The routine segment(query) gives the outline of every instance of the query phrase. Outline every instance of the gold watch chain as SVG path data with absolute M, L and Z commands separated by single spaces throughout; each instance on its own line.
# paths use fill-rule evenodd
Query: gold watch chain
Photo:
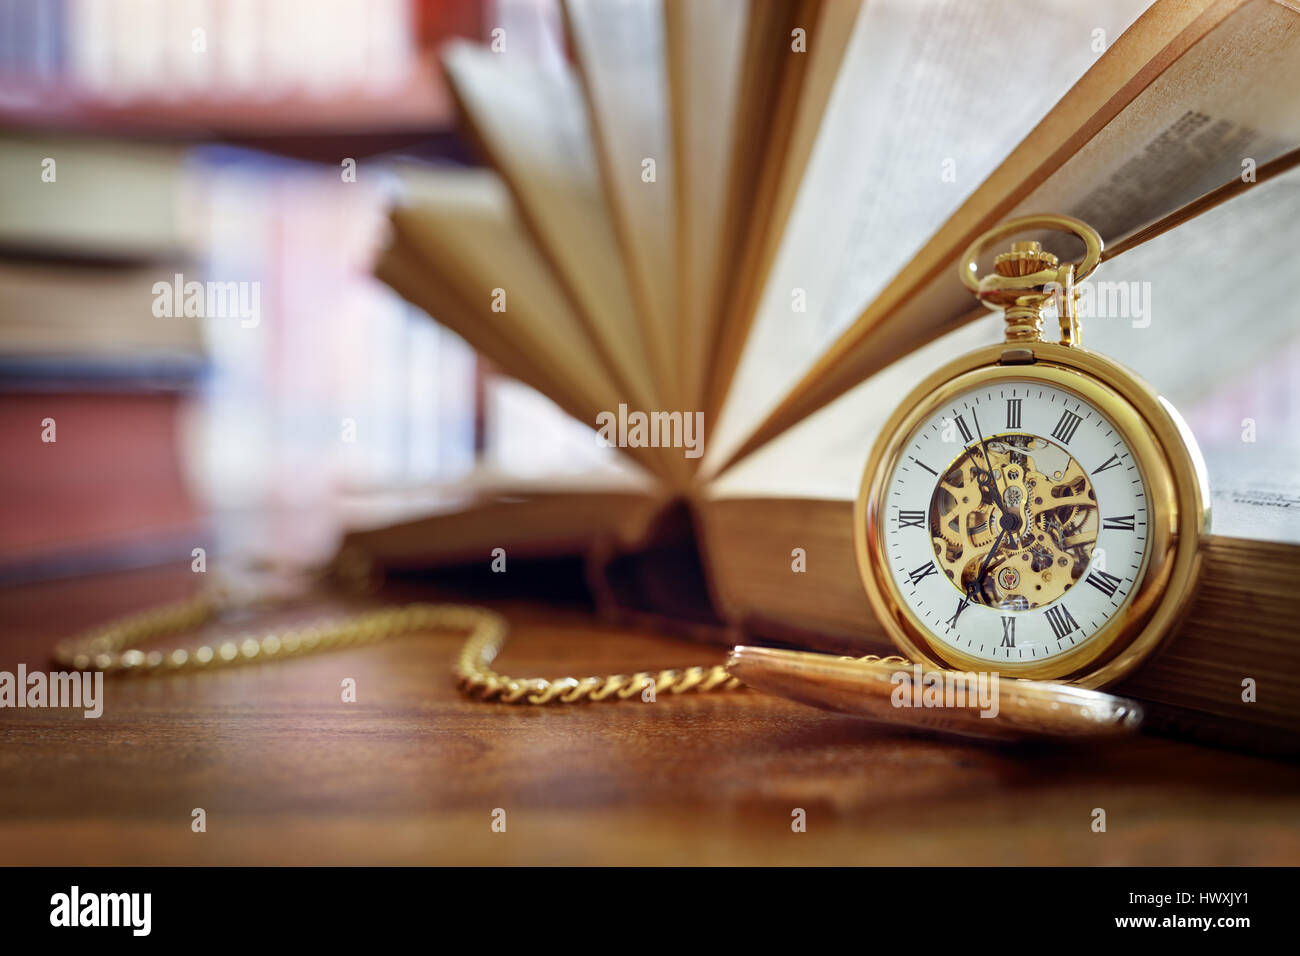
M 218 593 L 201 595 L 133 614 L 59 643 L 52 654 L 59 666 L 115 674 L 158 674 L 238 665 L 378 642 L 390 638 L 431 631 L 469 631 L 452 671 L 465 693 L 507 703 L 547 704 L 628 699 L 653 688 L 655 694 L 736 690 L 742 685 L 720 665 L 581 678 L 514 678 L 495 671 L 491 665 L 505 644 L 508 626 L 503 616 L 487 609 L 464 605 L 416 603 L 386 608 L 273 633 L 201 645 L 195 648 L 147 649 L 147 642 L 192 631 L 218 618 L 230 603 Z

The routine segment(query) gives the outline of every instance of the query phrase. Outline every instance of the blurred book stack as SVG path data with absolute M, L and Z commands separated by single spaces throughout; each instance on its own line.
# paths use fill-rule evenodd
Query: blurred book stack
M 0 583 L 188 556 L 207 543 L 208 516 L 218 548 L 250 538 L 292 539 L 266 512 L 296 512 L 315 538 L 331 532 L 327 501 L 341 483 L 419 476 L 454 469 L 472 396 L 473 357 L 373 281 L 365 267 L 386 185 L 374 154 L 400 147 L 453 161 L 463 154 L 433 50 L 448 36 L 481 37 L 488 8 L 475 0 L 321 0 L 308 6 L 267 0 L 5 0 L 0 7 L 0 341 Z M 175 282 L 258 287 L 264 321 L 186 313 L 181 302 L 155 308 L 155 284 Z M 340 419 L 356 421 L 359 438 L 340 440 Z M 419 441 L 402 446 L 401 435 L 418 431 Z
M 181 473 L 176 428 L 186 397 L 201 379 L 205 362 L 199 318 L 154 314 L 154 283 L 179 271 L 197 279 L 190 245 L 181 229 L 182 151 L 175 147 L 94 143 L 66 138 L 6 138 L 0 141 L 0 177 L 11 186 L 0 197 L 0 460 L 0 581 L 149 560 L 180 538 L 197 544 L 199 518 Z

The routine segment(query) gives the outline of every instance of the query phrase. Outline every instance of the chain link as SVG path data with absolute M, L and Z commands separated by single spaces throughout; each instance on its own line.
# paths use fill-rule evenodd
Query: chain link
M 478 629 L 465 643 L 456 662 L 454 673 L 467 693 L 508 703 L 546 704 L 556 702 L 568 704 L 586 700 L 624 700 L 644 693 L 653 686 L 655 695 L 666 692 L 673 693 L 727 691 L 739 689 L 742 685 L 720 665 L 665 670 L 580 678 L 568 677 L 551 680 L 540 678 L 515 679 L 496 672 L 490 666 L 504 645 L 506 630 L 505 622 L 496 614 L 496 624 Z
M 219 590 L 133 614 L 58 643 L 53 652 L 54 661 L 62 667 L 116 674 L 154 674 L 225 667 L 371 643 L 413 633 L 444 630 L 469 632 L 452 672 L 464 692 L 486 700 L 537 705 L 627 699 L 653 688 L 655 694 L 737 690 L 741 685 L 721 665 L 582 678 L 511 678 L 490 667 L 504 645 L 509 626 L 503 616 L 487 609 L 465 605 L 412 603 L 257 636 L 249 635 L 187 649 L 147 649 L 138 645 L 163 637 L 191 632 L 213 621 L 233 605 L 246 608 L 267 605 L 264 601 L 234 602 Z

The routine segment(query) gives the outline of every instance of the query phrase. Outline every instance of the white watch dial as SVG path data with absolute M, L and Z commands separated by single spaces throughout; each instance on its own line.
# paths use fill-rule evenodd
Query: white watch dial
M 899 593 L 938 644 L 994 666 L 999 663 L 1025 664 L 1047 660 L 1076 648 L 1103 628 L 1136 590 L 1147 564 L 1148 498 L 1140 468 L 1122 434 L 1098 410 L 1070 391 L 1030 381 L 1010 381 L 973 388 L 930 416 L 905 440 L 899 460 L 886 484 L 880 511 L 883 549 Z

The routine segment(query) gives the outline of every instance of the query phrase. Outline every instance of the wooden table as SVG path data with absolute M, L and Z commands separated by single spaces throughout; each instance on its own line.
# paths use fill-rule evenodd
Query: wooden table
M 539 709 L 478 702 L 461 697 L 447 674 L 459 637 L 435 635 L 227 671 L 107 682 L 105 714 L 98 721 L 57 710 L 0 710 L 0 864 L 822 863 L 1177 864 L 1300 863 L 1300 766 L 1150 737 L 1098 748 L 1043 747 L 1008 749 L 910 736 L 753 693 Z M 509 602 L 499 605 L 516 629 L 499 665 L 505 672 L 559 676 L 713 662 L 717 650 L 602 626 L 579 609 Z M 147 570 L 0 590 L 0 671 L 22 662 L 45 669 L 48 649 L 57 637 L 150 602 L 181 596 L 195 586 L 188 570 Z M 355 677 L 358 701 L 341 702 L 341 681 Z M 1106 809 L 1107 832 L 1092 832 L 1093 809 Z M 191 832 L 193 809 L 206 811 L 206 833 Z M 806 811 L 806 832 L 792 832 L 794 810 Z M 505 810 L 505 833 L 492 828 L 496 810 Z

